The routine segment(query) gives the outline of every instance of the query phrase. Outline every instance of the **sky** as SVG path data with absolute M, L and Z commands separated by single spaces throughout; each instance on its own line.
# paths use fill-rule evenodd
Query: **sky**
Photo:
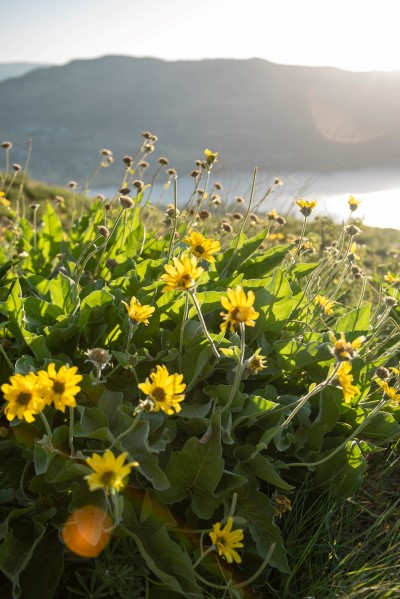
M 215 58 L 245 58 L 259 57 L 276 63 L 317 66 L 332 66 L 352 71 L 400 70 L 400 43 L 398 13 L 400 0 L 278 0 L 147 0 L 13 0 L 0 0 L 1 12 L 1 45 L 0 62 L 40 62 L 62 64 L 76 58 L 92 58 L 109 54 L 120 54 L 134 56 L 151 56 L 168 60 Z

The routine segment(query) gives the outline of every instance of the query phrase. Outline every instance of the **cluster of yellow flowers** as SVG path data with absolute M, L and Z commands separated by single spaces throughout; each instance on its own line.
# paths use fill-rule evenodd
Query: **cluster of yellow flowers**
M 330 337 L 333 347 L 332 352 L 339 363 L 339 366 L 337 372 L 337 378 L 343 390 L 344 398 L 346 403 L 351 403 L 351 400 L 361 392 L 359 388 L 352 384 L 354 376 L 350 374 L 352 369 L 351 360 L 358 355 L 358 350 L 365 340 L 365 336 L 359 336 L 352 342 L 347 341 L 344 333 L 340 333 L 340 338 L 336 338 L 331 332 Z
M 15 418 L 24 419 L 28 422 L 33 422 L 36 415 L 43 411 L 45 406 L 53 404 L 57 410 L 65 411 L 66 406 L 76 407 L 75 395 L 81 390 L 78 384 L 82 379 L 82 375 L 77 374 L 77 367 L 69 368 L 63 364 L 57 373 L 54 362 L 48 365 L 47 371 L 42 370 L 37 373 L 31 372 L 26 375 L 16 374 L 10 378 L 10 384 L 3 384 L 1 388 L 6 402 L 4 413 L 10 422 Z

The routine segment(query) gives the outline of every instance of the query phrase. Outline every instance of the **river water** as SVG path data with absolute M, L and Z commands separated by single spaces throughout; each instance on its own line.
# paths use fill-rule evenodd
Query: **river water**
M 355 216 L 362 219 L 366 225 L 379 227 L 400 229 L 400 166 L 399 169 L 362 169 L 355 171 L 339 171 L 328 173 L 277 173 L 272 176 L 259 171 L 257 175 L 253 204 L 256 205 L 277 176 L 283 180 L 283 186 L 277 186 L 259 208 L 259 214 L 274 208 L 282 215 L 295 214 L 299 211 L 293 200 L 300 198 L 318 201 L 314 214 L 331 216 L 336 221 L 346 220 L 349 214 L 348 201 L 350 194 L 361 201 Z M 210 180 L 208 191 L 220 194 L 224 203 L 229 203 L 231 210 L 235 204 L 234 198 L 239 195 L 247 202 L 250 196 L 253 173 L 239 173 L 215 169 Z M 181 208 L 187 201 L 194 189 L 194 180 L 189 177 L 178 177 L 178 204 Z M 161 204 L 173 203 L 173 182 L 166 191 L 164 181 L 155 183 L 151 198 L 155 204 L 163 193 Z M 95 195 L 101 193 L 107 197 L 114 196 L 116 188 L 91 189 L 91 194 Z M 215 181 L 222 183 L 224 190 L 218 191 L 212 188 Z

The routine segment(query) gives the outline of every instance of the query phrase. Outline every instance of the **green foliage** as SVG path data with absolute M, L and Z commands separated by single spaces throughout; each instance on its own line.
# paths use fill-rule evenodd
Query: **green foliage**
M 179 291 L 163 292 L 164 265 L 188 249 L 183 239 L 192 215 L 182 213 L 177 224 L 180 236 L 174 241 L 171 221 L 163 221 L 155 208 L 150 213 L 143 192 L 134 197 L 132 209 L 123 210 L 115 199 L 109 211 L 98 201 L 81 210 L 67 233 L 65 214 L 58 215 L 48 202 L 42 211 L 40 228 L 14 213 L 18 234 L 4 246 L 0 268 L 0 292 L 2 383 L 14 372 L 22 375 L 47 369 L 50 364 L 76 366 L 83 378 L 75 407 L 61 411 L 48 404 L 33 423 L 3 418 L 0 438 L 3 490 L 0 494 L 0 589 L 14 599 L 39 596 L 35 578 L 39 578 L 42 599 L 60 599 L 63 591 L 74 597 L 187 597 L 244 597 L 243 586 L 268 588 L 273 596 L 290 597 L 291 587 L 306 592 L 297 574 L 323 530 L 303 502 L 305 484 L 316 505 L 335 490 L 335 502 L 324 504 L 332 509 L 362 488 L 369 456 L 400 435 L 400 411 L 395 398 L 386 397 L 376 376 L 377 367 L 395 367 L 399 341 L 398 308 L 389 309 L 371 290 L 366 298 L 366 286 L 347 282 L 349 267 L 345 244 L 337 243 L 340 252 L 307 259 L 299 239 L 274 245 L 269 222 L 255 230 L 245 224 L 221 240 L 215 263 L 201 262 L 204 269 L 193 297 Z M 97 559 L 74 566 L 76 558 L 61 542 L 58 534 L 70 513 L 87 504 L 108 510 L 113 522 L 111 543 Z M 105 489 L 90 490 L 85 476 L 92 473 L 86 458 L 108 449 L 140 464 L 124 479 L 121 491 L 106 495 Z M 183 377 L 185 398 L 173 414 L 152 410 L 138 386 L 160 365 Z M 246 293 L 254 292 L 254 321 L 242 326 L 237 319 L 235 331 L 221 331 L 223 299 L 240 284 Z M 231 515 L 244 536 L 240 563 L 231 565 L 212 548 L 209 533 L 219 521 L 223 527 Z M 344 333 L 349 344 L 364 335 L 366 339 L 351 356 L 352 382 L 360 392 L 345 402 L 330 331 Z M 130 318 L 125 305 L 133 296 L 153 310 L 146 323 Z M 298 557 L 293 524 L 294 518 L 308 540 L 302 556 Z M 207 237 L 219 235 L 211 219 L 202 230 Z M 317 301 L 321 296 L 333 303 L 333 314 Z M 388 383 L 397 395 L 399 380 L 392 373 Z M 106 352 L 103 364 L 93 358 L 93 350 Z M 110 236 L 98 236 L 98 227 L 106 222 Z M 395 290 L 389 286 L 384 293 L 395 296 Z M 318 508 L 323 523 L 329 516 Z M 301 509 L 307 517 L 300 527 Z

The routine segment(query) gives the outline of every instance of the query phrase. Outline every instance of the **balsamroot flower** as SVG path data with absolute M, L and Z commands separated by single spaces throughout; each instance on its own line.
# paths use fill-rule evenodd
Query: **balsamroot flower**
M 395 407 L 399 405 L 400 396 L 397 392 L 396 388 L 392 387 L 389 386 L 387 382 L 381 381 L 377 381 L 380 386 L 383 390 L 388 399 L 390 399 L 390 404 Z M 397 369 L 393 369 L 391 370 L 395 370 Z
M 246 364 L 246 372 L 251 375 L 255 374 L 262 371 L 266 366 L 266 357 L 260 354 L 261 349 L 257 349 L 255 353 L 250 357 Z
M 116 458 L 111 450 L 107 449 L 102 456 L 93 452 L 92 457 L 86 458 L 86 463 L 91 467 L 94 473 L 84 477 L 88 482 L 90 491 L 94 491 L 98 489 L 104 489 L 108 496 L 111 489 L 111 493 L 119 492 L 124 486 L 123 479 L 130 474 L 132 467 L 136 467 L 140 465 L 136 460 L 126 464 L 124 463 L 128 453 L 124 452 Z
M 138 385 L 139 389 L 149 397 L 154 402 L 154 411 L 162 411 L 169 415 L 179 412 L 181 409 L 180 402 L 184 400 L 185 396 L 183 393 L 187 385 L 183 382 L 183 375 L 179 374 L 170 374 L 165 366 L 157 365 L 156 371 L 151 373 L 149 378 L 147 378 L 145 382 Z
M 357 211 L 358 206 L 361 202 L 361 200 L 357 200 L 353 197 L 355 196 L 350 195 L 348 202 L 350 209 L 353 213 L 356 209 Z
M 142 305 L 137 298 L 133 296 L 130 301 L 129 306 L 125 301 L 121 302 L 125 305 L 130 319 L 138 323 L 142 323 L 147 326 L 149 323 L 149 319 L 155 310 L 155 308 L 149 305 Z
M 399 275 L 395 275 L 389 271 L 388 272 L 384 277 L 384 280 L 390 284 L 396 287 L 400 286 L 400 273 Z
M 351 403 L 352 398 L 360 393 L 360 389 L 356 386 L 352 385 L 353 377 L 350 373 L 352 369 L 352 365 L 348 362 L 342 362 L 339 367 L 337 373 L 337 377 L 340 384 L 343 390 L 344 397 L 345 403 Z
M 83 377 L 77 373 L 77 367 L 68 367 L 64 365 L 56 373 L 55 363 L 48 364 L 47 372 L 42 370 L 37 373 L 37 378 L 39 391 L 44 400 L 45 404 L 49 405 L 53 403 L 55 408 L 65 413 L 65 406 L 76 407 L 75 395 L 79 394 L 80 388 L 77 384 L 81 381 Z
M 4 412 L 8 420 L 11 421 L 16 418 L 32 423 L 36 419 L 33 417 L 41 412 L 45 405 L 38 388 L 37 381 L 37 377 L 35 373 L 31 372 L 26 375 L 16 374 L 10 377 L 10 384 L 3 384 L 1 387 L 6 403 Z
M 314 300 L 315 303 L 321 308 L 324 313 L 328 315 L 333 314 L 333 310 L 334 302 L 329 300 L 327 297 L 321 295 L 317 295 Z
M 299 207 L 301 212 L 305 218 L 309 217 L 317 204 L 316 200 L 311 202 L 301 199 L 300 199 L 295 202 Z
M 218 252 L 221 248 L 220 242 L 215 240 L 211 238 L 207 239 L 202 234 L 198 232 L 192 231 L 183 241 L 190 246 L 190 252 L 199 260 L 205 260 L 210 263 L 215 262 L 215 257 L 211 254 Z
M 221 297 L 221 305 L 228 311 L 227 313 L 221 312 L 220 315 L 223 316 L 225 322 L 220 325 L 221 330 L 225 330 L 230 325 L 230 331 L 234 332 L 236 326 L 242 323 L 248 326 L 255 327 L 255 320 L 259 317 L 259 313 L 254 310 L 253 306 L 255 299 L 254 292 L 250 290 L 247 295 L 244 291 L 241 286 L 237 286 L 235 290 L 228 288 L 227 291 L 227 297 Z
M 242 542 L 243 538 L 243 530 L 241 529 L 232 530 L 233 518 L 229 517 L 224 528 L 221 529 L 221 523 L 219 522 L 213 525 L 213 531 L 209 533 L 212 542 L 219 555 L 224 557 L 230 565 L 234 561 L 237 563 L 241 563 L 241 558 L 235 549 L 240 548 L 244 546 Z
M 331 341 L 334 345 L 334 348 L 331 350 L 334 355 L 338 361 L 346 361 L 351 360 L 358 355 L 358 350 L 367 337 L 361 335 L 352 342 L 347 342 L 346 338 L 344 333 L 340 333 L 340 339 L 337 339 L 331 332 L 329 335 Z
M 209 166 L 218 161 L 218 152 L 213 152 L 208 149 L 204 149 L 204 154 L 206 158 L 206 162 Z
M 164 267 L 166 274 L 161 275 L 161 280 L 167 284 L 163 289 L 164 292 L 178 290 L 189 290 L 195 287 L 197 281 L 203 272 L 203 268 L 197 266 L 197 260 L 195 256 L 189 257 L 184 255 L 180 258 L 174 257 L 173 260 L 174 266 L 167 264 Z

